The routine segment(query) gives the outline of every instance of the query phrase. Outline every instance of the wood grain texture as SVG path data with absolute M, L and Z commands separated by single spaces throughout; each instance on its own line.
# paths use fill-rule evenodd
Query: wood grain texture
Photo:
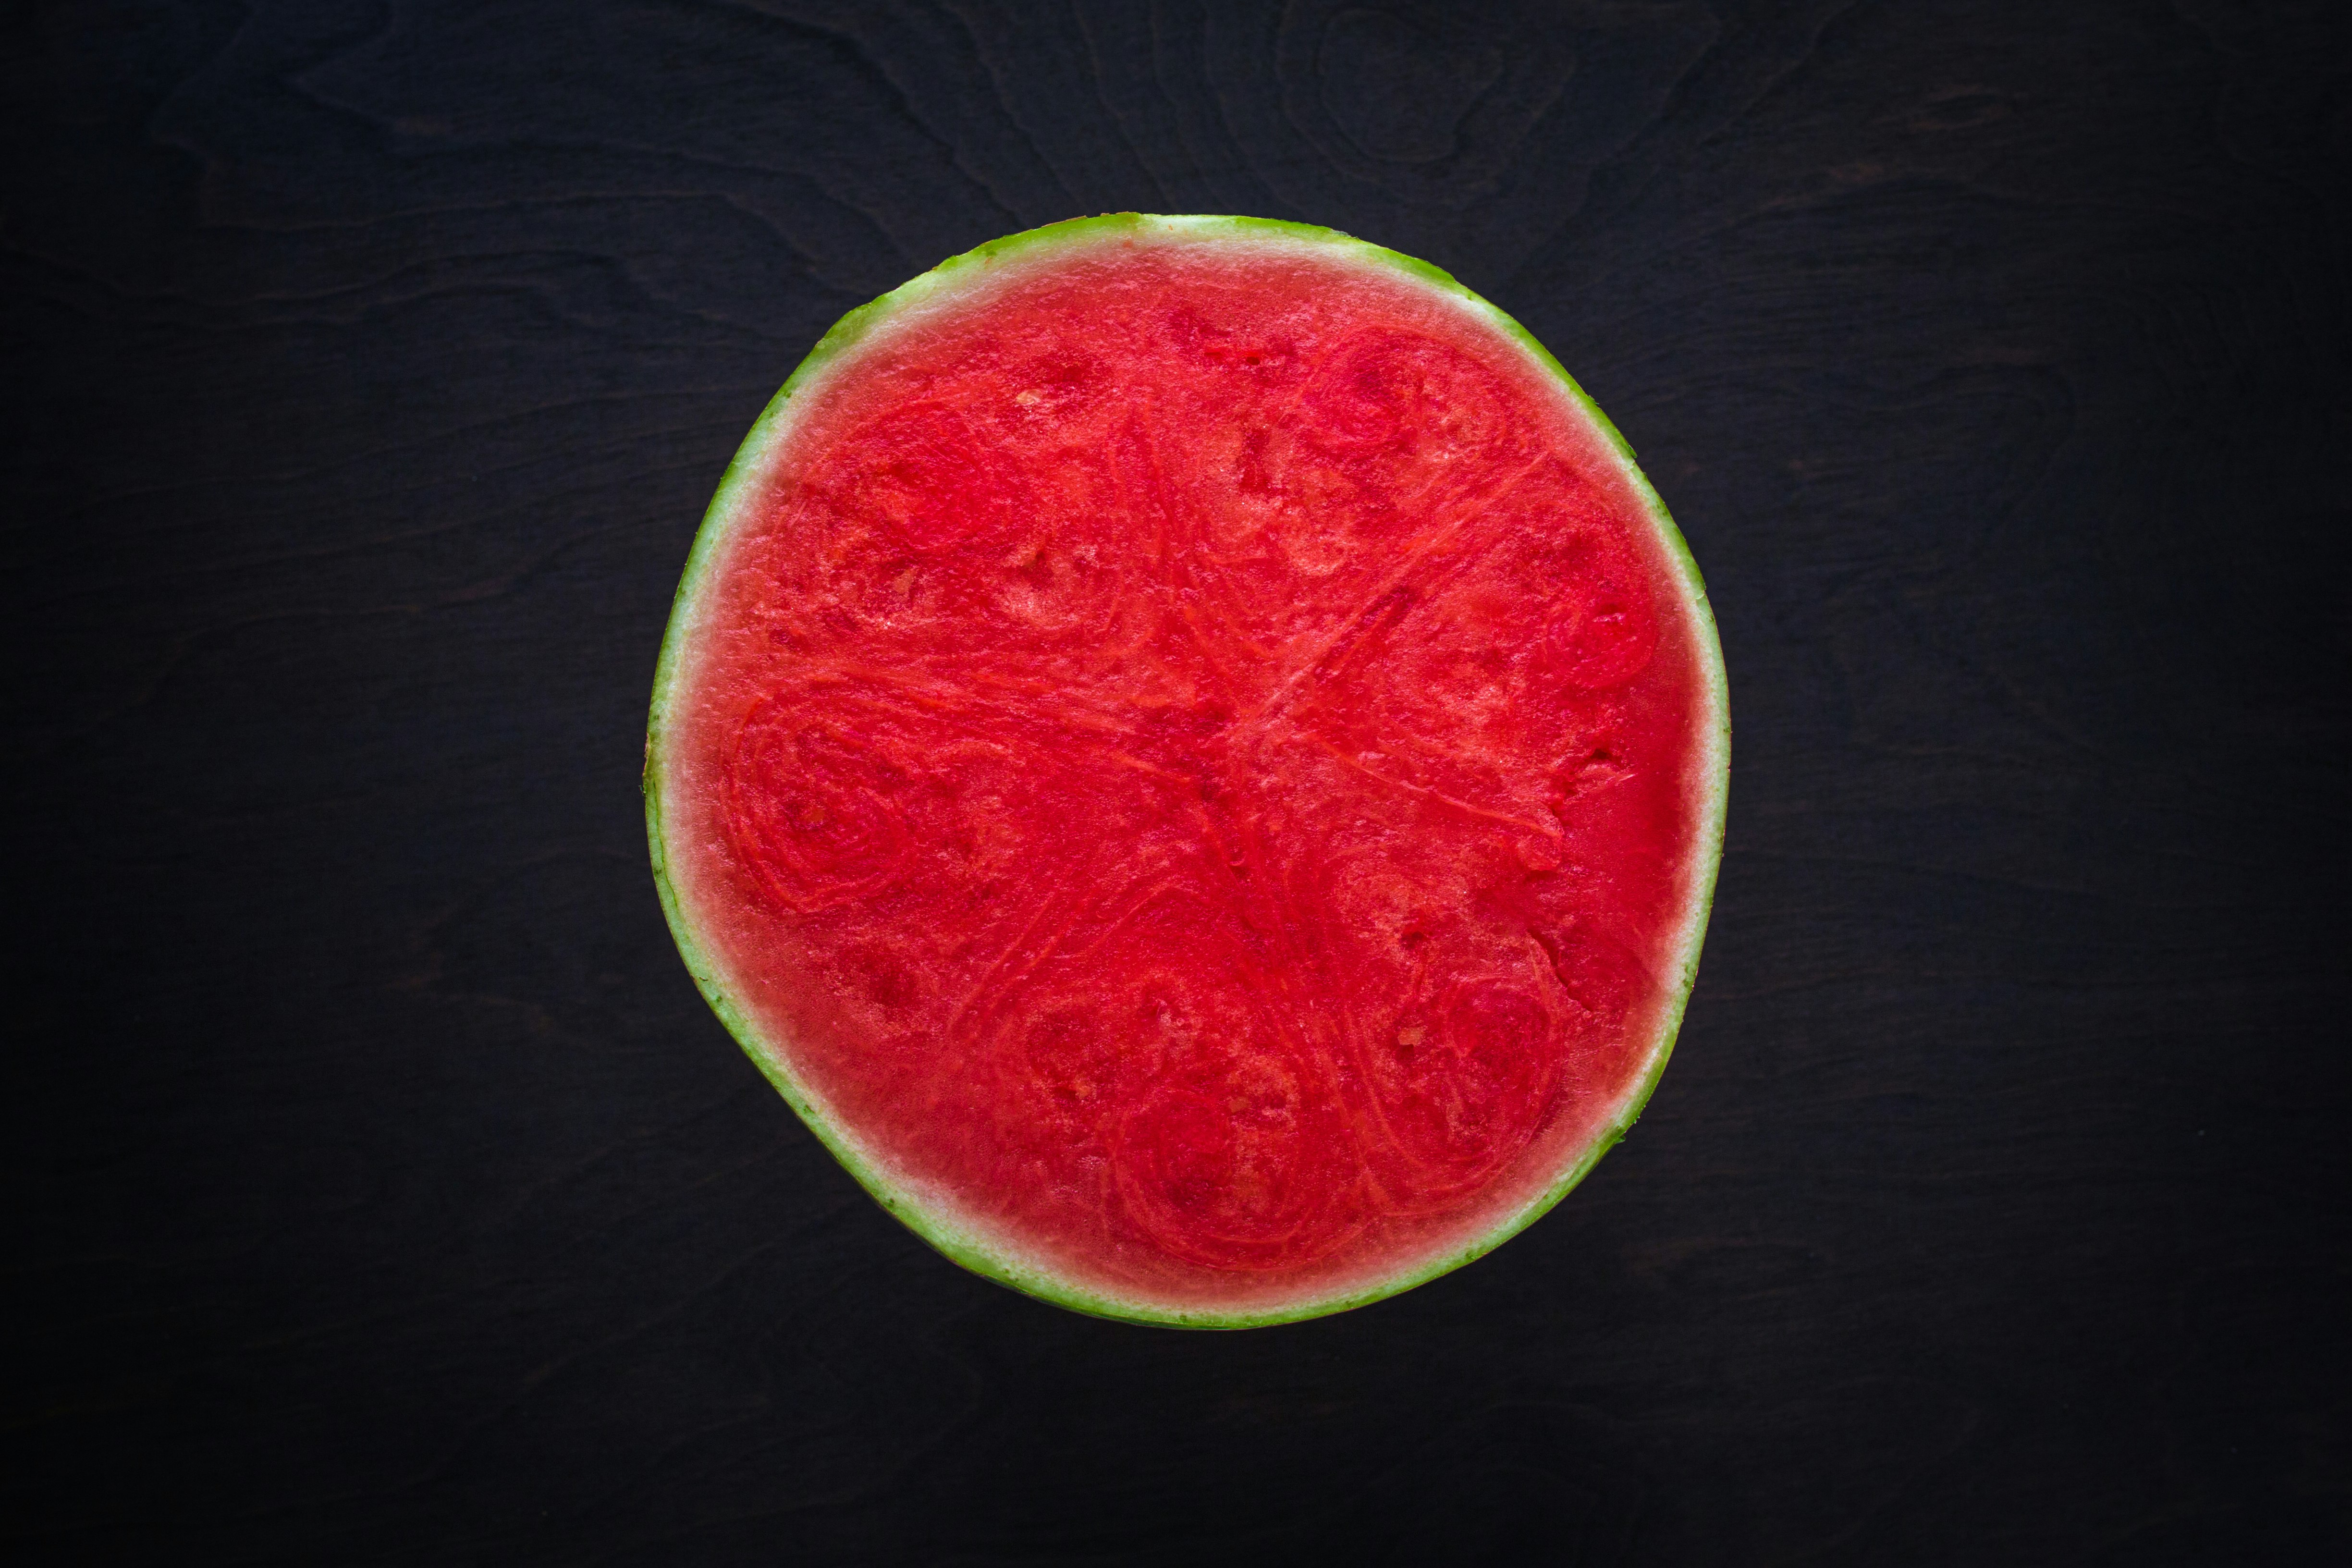
M 2331 556 L 2352 512 L 2351 58 L 2334 7 L 2281 3 L 1288 5 L 1113 3 L 88 4 L 12 7 L 0 56 L 17 903 L 5 1265 L 19 1322 L 0 1531 L 17 1560 L 577 1563 L 2208 1563 L 2337 1562 L 2352 1548 L 2343 955 L 2345 604 Z M 1556 1214 L 1480 1265 L 1363 1313 L 1242 1337 L 1182 1337 L 1067 1317 L 960 1273 L 867 1203 L 733 1050 L 671 951 L 646 874 L 635 783 L 653 653 L 700 508 L 752 416 L 835 317 L 950 254 L 1017 227 L 1115 208 L 1245 213 L 1328 224 L 1439 263 L 1526 321 L 1624 429 L 1694 544 L 1722 625 L 1738 729 L 1730 838 L 1709 949 L 1675 1062 L 1636 1134 Z

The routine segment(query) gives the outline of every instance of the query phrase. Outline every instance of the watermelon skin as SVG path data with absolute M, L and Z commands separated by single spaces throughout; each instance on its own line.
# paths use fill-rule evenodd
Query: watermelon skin
M 721 481 L 687 565 L 656 676 L 644 783 L 655 878 L 680 951 L 707 999 L 760 1069 L 875 1198 L 942 1253 L 984 1276 L 1080 1312 L 1179 1327 L 1244 1328 L 1342 1310 L 1406 1289 L 1484 1254 L 1556 1204 L 1632 1125 L 1664 1069 L 1695 974 L 1720 850 L 1730 732 L 1721 655 L 1697 567 L 1622 438 L 1525 330 L 1434 268 L 1327 230 L 1263 220 L 1111 215 L 1013 235 L 954 259 L 843 319 L 770 404 Z M 1190 576 L 1155 601 L 1132 569 L 1087 575 L 1055 549 L 1119 507 L 1124 539 L 1194 492 L 1097 414 L 1088 439 L 1032 458 L 977 462 L 1029 415 L 1133 400 L 1133 385 L 1087 384 L 1084 342 L 1052 337 L 1055 290 L 1107 310 L 1136 278 L 1144 304 L 1102 348 L 1114 362 L 1146 329 L 1208 387 L 1286 384 L 1318 416 L 1287 468 L 1291 554 L 1254 544 L 1268 456 L 1235 447 L 1213 395 L 1189 407 L 1200 450 L 1176 454 L 1232 489 L 1183 503 L 1239 532 L 1188 539 Z M 1168 1040 L 1107 1005 L 1089 963 L 1159 1009 Z M 1437 446 L 1382 423 L 1413 395 L 1440 413 Z M 1572 744 L 1536 782 L 1501 765 L 1540 740 Z M 896 647 L 891 628 L 929 595 L 933 637 Z M 974 800 L 1028 835 L 991 845 Z M 1230 299 L 1197 280 L 1223 268 L 1249 275 Z M 1207 759 L 1267 788 L 1222 791 Z M 1275 825 L 1311 849 L 1262 854 Z M 1152 850 L 1181 816 L 1199 842 Z M 1484 465 L 1391 458 L 1465 449 Z M 1252 326 L 1305 320 L 1296 342 Z M 1481 679 L 1516 700 L 1481 710 Z M 1024 825 L 1024 791 L 1054 807 Z

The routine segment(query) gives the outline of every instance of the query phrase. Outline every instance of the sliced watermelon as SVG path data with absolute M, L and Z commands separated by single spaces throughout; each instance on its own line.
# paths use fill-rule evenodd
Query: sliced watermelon
M 770 404 L 724 478 L 692 551 L 660 658 L 645 783 L 656 879 L 682 954 L 714 1010 L 811 1128 L 884 1205 L 952 1259 L 1050 1301 L 1111 1317 L 1208 1328 L 1271 1323 L 1356 1306 L 1424 1281 L 1496 1246 L 1558 1201 L 1631 1125 L 1664 1065 L 1695 972 L 1722 837 L 1729 727 L 1720 653 L 1697 569 L 1622 439 L 1545 350 L 1510 319 L 1432 267 L 1324 229 L 1242 218 L 1113 216 L 1038 228 L 961 256 L 845 318 Z

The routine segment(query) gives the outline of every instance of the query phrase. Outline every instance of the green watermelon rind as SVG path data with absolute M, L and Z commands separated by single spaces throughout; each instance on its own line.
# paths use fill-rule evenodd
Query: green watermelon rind
M 1696 973 L 1719 867 L 1727 801 L 1730 732 L 1727 682 L 1719 639 L 1703 578 L 1678 527 L 1639 467 L 1631 446 L 1548 349 L 1515 320 L 1430 263 L 1320 226 L 1243 216 L 1171 216 L 1122 213 L 1068 220 L 1000 238 L 964 253 L 844 316 L 814 348 L 762 412 L 722 477 L 690 551 L 659 657 L 646 740 L 643 788 L 655 880 L 673 937 L 703 997 L 753 1063 L 836 1159 L 886 1210 L 944 1256 L 976 1274 L 1066 1309 L 1107 1319 L 1179 1328 L 1231 1330 L 1297 1321 L 1358 1308 L 1409 1290 L 1479 1258 L 1522 1231 L 1563 1199 L 1627 1133 L 1648 1102 L 1673 1051 Z M 1576 407 L 1605 433 L 1683 584 L 1696 628 L 1706 701 L 1700 821 L 1674 983 L 1644 1067 L 1618 1115 L 1547 1188 L 1522 1203 L 1468 1243 L 1367 1284 L 1258 1310 L 1222 1310 L 1128 1300 L 1078 1285 L 937 1211 L 829 1115 L 731 996 L 671 877 L 664 841 L 661 791 L 665 721 L 700 596 L 728 541 L 739 504 L 756 496 L 771 454 L 790 432 L 793 403 L 884 324 L 932 300 L 952 305 L 961 286 L 982 282 L 1000 261 L 1118 238 L 1272 240 L 1311 245 L 1349 262 L 1400 273 L 1454 300 L 1500 331 L 1556 377 Z

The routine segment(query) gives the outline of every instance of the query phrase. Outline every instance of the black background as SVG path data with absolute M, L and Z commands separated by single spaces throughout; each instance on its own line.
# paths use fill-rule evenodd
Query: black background
M 8 1359 L 0 1540 L 59 1560 L 478 1563 L 2215 1563 L 2352 1561 L 2343 939 L 2345 591 L 2331 560 L 2352 500 L 2352 82 L 2335 4 L 1526 4 L 688 0 L 526 5 L 20 5 L 5 11 L 5 386 L 16 943 L 5 1133 Z M 1705 964 L 1673 1068 L 1636 1135 L 1554 1215 L 1484 1262 L 1385 1305 L 1281 1331 L 1188 1336 L 1072 1317 L 960 1273 L 867 1202 L 759 1079 L 700 1004 L 665 932 L 646 868 L 635 773 L 656 642 L 701 506 L 765 398 L 834 318 L 949 255 L 1016 228 L 1117 208 L 1255 214 L 1328 224 L 1438 262 L 1525 321 L 1623 427 L 1690 538 L 1721 617 L 1737 728 L 1729 843 Z

